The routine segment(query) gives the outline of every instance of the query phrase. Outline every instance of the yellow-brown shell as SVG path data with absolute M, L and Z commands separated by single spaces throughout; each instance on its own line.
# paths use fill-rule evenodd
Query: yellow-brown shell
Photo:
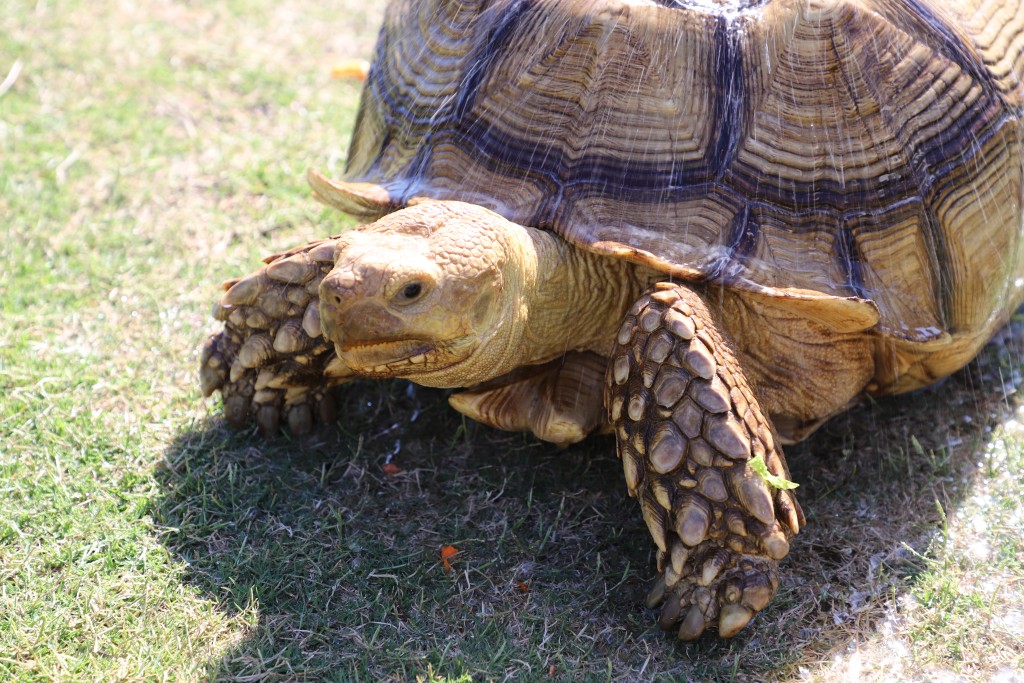
M 486 206 L 519 223 L 551 229 L 578 246 L 653 265 L 680 278 L 714 281 L 739 289 L 792 288 L 874 301 L 883 333 L 909 342 L 925 342 L 953 334 L 984 335 L 1020 300 L 1022 265 L 1022 107 L 1024 103 L 1024 6 L 1020 0 L 802 0 L 673 2 L 669 0 L 399 0 L 390 6 L 367 83 L 348 164 L 348 179 L 382 185 L 396 207 L 416 197 L 465 200 Z

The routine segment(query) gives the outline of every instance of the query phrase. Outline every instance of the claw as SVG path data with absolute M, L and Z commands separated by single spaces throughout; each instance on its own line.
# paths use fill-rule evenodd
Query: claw
M 755 613 L 744 606 L 737 604 L 727 604 L 722 607 L 720 612 L 718 629 L 720 636 L 727 638 L 734 636 L 748 623 Z
M 335 399 L 331 393 L 327 393 L 319 400 L 318 407 L 318 416 L 321 423 L 326 424 L 332 424 L 337 418 L 337 408 Z
M 670 563 L 664 567 L 663 574 L 666 587 L 673 590 L 682 577 L 681 572 L 677 571 L 673 565 Z
M 271 368 L 262 368 L 256 378 L 254 385 L 254 389 L 258 392 L 265 389 L 276 389 L 281 387 L 273 386 L 274 380 L 277 376 Z
M 236 357 L 230 368 L 229 375 L 229 380 L 232 384 L 240 381 L 246 372 L 247 368 L 241 364 L 237 357 Z
M 213 392 L 221 387 L 226 379 L 223 370 L 214 369 L 208 365 L 203 365 L 200 370 L 200 380 L 202 393 L 204 397 L 209 397 Z
M 222 303 L 218 301 L 213 306 L 211 312 L 211 316 L 216 320 L 223 322 L 229 320 L 231 314 L 235 309 L 231 306 L 222 305 Z
M 681 612 L 682 606 L 678 598 L 672 595 L 664 604 L 661 611 L 658 622 L 659 626 L 662 630 L 668 630 L 677 623 Z
M 790 547 L 789 543 L 782 531 L 776 528 L 762 541 L 763 545 L 769 556 L 776 560 L 780 560 L 788 554 Z
M 257 412 L 257 424 L 260 434 L 265 437 L 271 437 L 277 435 L 279 428 L 279 420 L 280 412 L 275 406 L 269 405 L 262 405 Z
M 248 411 L 248 399 L 241 395 L 236 394 L 227 399 L 224 405 L 224 413 L 225 417 L 230 424 L 237 428 L 244 427 Z
M 667 588 L 665 577 L 662 573 L 657 578 L 651 588 L 646 597 L 646 604 L 649 609 L 653 609 L 663 602 Z
M 683 621 L 680 627 L 678 635 L 680 640 L 689 641 L 698 639 L 705 629 L 706 623 L 703 613 L 697 605 L 693 605 L 690 609 Z
M 745 605 L 756 612 L 762 610 L 769 602 L 774 592 L 771 586 L 761 582 L 744 587 L 741 602 Z
M 307 404 L 301 404 L 292 407 L 288 412 L 288 425 L 290 432 L 296 435 L 308 434 L 312 429 L 312 414 L 310 408 Z
M 201 389 L 204 397 L 208 397 L 223 385 L 227 374 L 217 348 L 217 336 L 212 336 L 205 341 L 201 354 L 200 374 Z

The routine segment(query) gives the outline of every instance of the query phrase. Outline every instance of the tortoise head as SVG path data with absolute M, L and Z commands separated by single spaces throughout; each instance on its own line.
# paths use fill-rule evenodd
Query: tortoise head
M 324 279 L 319 288 L 321 325 L 326 338 L 334 343 L 341 360 L 359 375 L 376 378 L 407 377 L 429 386 L 463 386 L 491 378 L 518 334 L 524 276 L 522 255 L 526 230 L 479 206 L 457 202 L 430 201 L 388 214 L 374 223 L 344 235 L 337 242 L 334 268 Z

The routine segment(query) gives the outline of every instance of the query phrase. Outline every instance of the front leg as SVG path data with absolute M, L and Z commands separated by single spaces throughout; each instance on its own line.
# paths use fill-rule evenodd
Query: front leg
M 680 639 L 696 639 L 707 627 L 716 627 L 723 638 L 733 636 L 773 597 L 778 585 L 777 562 L 788 553 L 790 540 L 804 520 L 792 492 L 771 487 L 748 463 L 759 456 L 773 475 L 784 479 L 789 477 L 783 455 L 733 353 L 701 298 L 686 286 L 663 283 L 633 306 L 620 331 L 606 378 L 606 400 L 630 494 L 639 499 L 646 523 L 658 547 L 659 577 L 647 600 L 651 608 L 663 604 L 659 624 L 667 630 L 678 624 Z
M 206 340 L 201 354 L 200 377 L 204 396 L 221 391 L 227 421 L 239 428 L 254 418 L 262 434 L 269 435 L 276 433 L 283 417 L 293 434 L 308 432 L 315 421 L 330 422 L 335 418 L 332 388 L 352 378 L 352 374 L 336 356 L 333 345 L 321 335 L 318 290 L 320 282 L 334 265 L 334 239 L 316 241 L 265 259 L 266 265 L 246 277 L 224 283 L 225 292 L 214 308 L 214 317 L 224 322 L 224 329 Z

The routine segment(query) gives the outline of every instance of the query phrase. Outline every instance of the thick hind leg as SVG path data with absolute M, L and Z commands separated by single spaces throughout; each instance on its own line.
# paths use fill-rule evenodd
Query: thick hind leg
M 777 562 L 789 552 L 789 542 L 804 520 L 792 493 L 769 484 L 768 479 L 780 485 L 789 477 L 783 456 L 732 351 L 700 297 L 682 285 L 662 284 L 635 304 L 620 330 L 607 375 L 607 404 L 630 494 L 639 499 L 645 520 L 659 550 L 659 578 L 649 596 L 649 606 L 663 605 L 659 623 L 665 630 L 679 625 L 679 638 L 695 639 L 708 627 L 716 627 L 723 637 L 733 636 L 772 598 L 778 586 Z M 762 477 L 750 463 L 756 457 L 766 464 L 769 475 Z
M 602 390 L 607 363 L 603 357 L 591 352 L 568 352 L 563 357 L 545 364 L 520 368 L 509 374 L 450 396 L 448 401 L 455 409 L 473 419 L 496 428 L 511 431 L 530 431 L 540 439 L 563 446 L 578 442 L 605 424 Z
M 317 293 L 320 281 L 333 266 L 334 240 L 320 240 L 265 259 L 266 266 L 241 279 L 224 283 L 225 293 L 214 307 L 214 317 L 225 322 L 223 331 L 209 337 L 203 346 L 200 367 L 200 377 L 204 396 L 221 391 L 227 420 L 238 428 L 254 417 L 261 433 L 276 434 L 282 418 L 294 434 L 308 432 L 316 421 L 329 422 L 334 419 L 333 388 L 351 378 L 351 374 L 335 355 L 333 346 L 321 335 Z

